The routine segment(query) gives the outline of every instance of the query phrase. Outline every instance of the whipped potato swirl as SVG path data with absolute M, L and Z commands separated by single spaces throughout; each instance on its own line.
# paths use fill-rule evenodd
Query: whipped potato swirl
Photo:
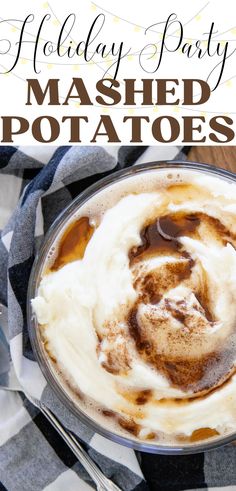
M 110 206 L 95 214 L 82 209 L 80 219 L 90 227 L 84 249 L 77 258 L 69 257 L 68 261 L 56 262 L 58 267 L 45 271 L 36 296 L 32 301 L 47 351 L 71 386 L 109 416 L 109 424 L 115 423 L 140 439 L 158 439 L 161 435 L 172 441 L 190 437 L 201 428 L 207 429 L 209 436 L 236 430 L 236 249 L 236 185 L 192 171 L 184 174 L 178 183 L 164 178 L 161 185 L 148 186 L 149 178 L 144 188 L 127 187 Z

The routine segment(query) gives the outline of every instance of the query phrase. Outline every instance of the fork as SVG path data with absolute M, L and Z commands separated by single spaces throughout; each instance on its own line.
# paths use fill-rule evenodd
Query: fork
M 102 472 L 83 448 L 78 441 L 70 431 L 65 429 L 64 427 L 57 418 L 45 404 L 35 398 L 25 391 L 24 393 L 29 401 L 41 411 L 55 429 L 60 435 L 77 458 L 89 475 L 96 485 L 97 491 L 120 491 L 122 490 L 102 473 Z M 0 389 L 8 390 L 10 391 L 9 387 L 0 384 Z
M 4 378 L 0 378 L 0 389 L 9 390 L 17 390 L 22 391 L 30 402 L 40 410 L 67 444 L 71 450 L 86 470 L 96 485 L 98 491 L 121 491 L 119 487 L 106 477 L 83 448 L 73 434 L 68 430 L 66 430 L 62 424 L 46 405 L 21 388 L 15 376 L 15 373 L 13 369 L 13 373 L 15 380 L 15 384 L 14 389 L 11 389 L 5 385 Z M 0 325 L 0 347 L 2 347 L 2 354 L 6 353 L 6 366 L 2 367 L 2 373 L 9 370 L 8 362 L 9 358 L 8 349 L 9 351 L 8 343 Z M 2 306 L 0 303 L 0 317 L 2 313 Z
M 64 427 L 56 417 L 46 405 L 26 392 L 24 392 L 28 400 L 40 410 L 64 440 L 80 462 L 88 473 L 96 485 L 98 491 L 121 491 L 121 489 L 105 476 L 99 468 L 90 457 L 70 431 L 65 429 Z

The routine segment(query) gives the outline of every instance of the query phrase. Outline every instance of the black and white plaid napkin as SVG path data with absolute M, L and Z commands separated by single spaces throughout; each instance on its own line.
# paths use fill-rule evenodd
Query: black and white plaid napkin
M 203 455 L 178 457 L 139 454 L 130 449 L 111 442 L 91 430 L 65 409 L 45 380 L 34 357 L 29 340 L 26 321 L 26 297 L 29 276 L 35 254 L 46 232 L 59 213 L 84 189 L 99 179 L 116 170 L 141 162 L 185 157 L 188 149 L 176 147 L 75 147 L 0 147 L 0 226 L 1 231 L 0 252 L 0 301 L 2 305 L 0 321 L 0 386 L 5 387 L 0 390 L 0 490 L 17 491 L 89 491 L 94 486 L 89 477 L 75 457 L 41 413 L 21 395 L 24 390 L 46 403 L 66 427 L 74 431 L 101 470 L 125 491 L 143 491 L 148 489 L 158 491 L 179 491 L 233 485 L 236 481 L 236 468 L 234 462 L 236 455 L 236 447 L 230 446 Z

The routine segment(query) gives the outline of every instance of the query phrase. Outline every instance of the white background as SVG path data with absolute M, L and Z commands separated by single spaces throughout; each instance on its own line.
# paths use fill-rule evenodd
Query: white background
M 85 40 L 90 26 L 95 17 L 100 14 L 105 14 L 105 24 L 92 49 L 100 42 L 106 43 L 108 51 L 113 41 L 117 44 L 124 42 L 124 50 L 130 50 L 129 54 L 121 62 L 118 78 L 121 82 L 121 93 L 123 89 L 122 79 L 127 78 L 174 78 L 200 78 L 206 80 L 213 67 L 222 60 L 214 55 L 211 59 L 207 56 L 200 60 L 195 56 L 189 59 L 179 51 L 172 53 L 165 52 L 160 69 L 154 73 L 146 73 L 140 68 L 139 59 L 140 50 L 147 44 L 155 44 L 159 51 L 163 32 L 163 25 L 156 25 L 146 33 L 146 27 L 165 21 L 170 13 L 175 13 L 184 26 L 184 41 L 193 44 L 199 39 L 204 50 L 211 23 L 215 22 L 215 31 L 212 49 L 220 41 L 222 49 L 229 40 L 229 53 L 236 49 L 236 23 L 234 19 L 235 1 L 197 0 L 190 2 L 185 0 L 158 2 L 154 0 L 137 1 L 131 0 L 122 1 L 98 0 L 98 3 L 87 0 L 67 0 L 66 2 L 34 0 L 23 0 L 19 2 L 15 0 L 7 0 L 1 10 L 0 39 L 11 40 L 11 48 L 7 54 L 3 54 L 7 46 L 7 41 L 0 41 L 0 70 L 5 73 L 12 65 L 16 55 L 21 26 L 17 19 L 23 20 L 30 13 L 35 15 L 34 21 L 26 27 L 23 40 L 26 41 L 23 46 L 18 64 L 10 74 L 0 74 L 0 116 L 21 116 L 27 118 L 31 125 L 34 119 L 43 115 L 53 115 L 60 123 L 63 116 L 88 115 L 89 124 L 83 123 L 81 134 L 84 143 L 88 144 L 93 136 L 102 113 L 111 116 L 122 144 L 130 144 L 131 132 L 129 123 L 122 123 L 123 117 L 131 115 L 146 115 L 152 120 L 164 114 L 170 115 L 178 119 L 182 128 L 182 116 L 191 115 L 205 116 L 207 122 L 212 116 L 221 114 L 236 118 L 236 99 L 235 95 L 236 79 L 235 63 L 236 53 L 228 60 L 220 86 L 212 93 L 208 102 L 200 106 L 190 107 L 178 105 L 164 107 L 156 106 L 143 107 L 138 102 L 136 107 L 123 106 L 123 101 L 117 106 L 107 108 L 99 106 L 95 100 L 96 92 L 95 87 L 97 80 L 103 77 L 105 72 L 112 78 L 115 69 L 111 68 L 114 58 L 109 54 L 104 61 L 98 56 L 87 64 L 82 56 L 75 56 L 70 60 L 66 55 L 60 58 L 54 54 L 48 57 L 44 56 L 42 49 L 46 40 L 56 43 L 64 18 L 72 12 L 76 14 L 76 23 L 71 34 L 64 43 L 65 53 L 70 43 L 75 47 L 80 41 Z M 43 106 L 26 106 L 27 90 L 26 78 L 38 78 L 44 88 L 49 78 L 60 78 L 60 100 L 62 105 L 69 90 L 73 77 L 83 77 L 88 91 L 95 104 L 91 107 L 80 106 L 80 99 L 72 99 L 69 106 L 48 106 L 46 102 Z M 40 74 L 36 75 L 33 70 L 32 62 L 35 36 L 43 16 L 48 13 L 52 16 L 46 23 L 41 33 L 37 61 Z M 37 144 L 29 129 L 26 133 L 15 138 L 14 144 Z M 69 139 L 69 122 L 61 124 L 61 133 L 55 144 L 66 144 Z M 156 142 L 152 137 L 149 124 L 143 124 L 143 144 L 152 144 Z M 169 31 L 168 44 L 174 46 L 180 35 L 175 26 Z M 149 60 L 146 66 L 154 68 L 158 60 L 158 53 Z M 206 122 L 203 133 L 207 136 L 206 144 L 209 144 L 209 128 Z M 181 100 L 183 96 L 181 81 L 176 94 Z M 209 83 L 214 86 L 218 72 L 214 71 L 215 75 L 209 79 Z M 107 143 L 107 137 L 98 137 L 97 144 Z M 182 143 L 182 132 L 176 143 Z M 45 124 L 44 135 L 50 134 Z M 2 119 L 0 125 L 0 135 L 2 138 Z M 153 55 L 153 47 L 149 53 Z

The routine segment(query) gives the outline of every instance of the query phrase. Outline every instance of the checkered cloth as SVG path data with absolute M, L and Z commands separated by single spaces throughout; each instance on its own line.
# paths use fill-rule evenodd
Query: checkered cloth
M 41 243 L 44 235 L 58 214 L 86 187 L 111 172 L 138 162 L 169 159 L 186 154 L 187 150 L 176 147 L 78 147 L 26 147 L 20 148 L 0 147 L 0 229 L 2 229 L 0 245 L 0 301 L 2 305 L 0 323 L 0 414 L 0 490 L 17 491 L 87 491 L 92 489 L 93 483 L 73 454 L 47 420 L 24 396 L 24 390 L 45 403 L 66 427 L 73 431 L 103 472 L 125 491 L 142 491 L 148 489 L 158 491 L 175 491 L 233 484 L 236 480 L 235 454 L 236 447 L 231 446 L 202 455 L 178 457 L 156 456 L 139 453 L 111 442 L 94 432 L 66 410 L 46 382 L 33 355 L 28 335 L 26 320 L 26 297 L 29 276 L 35 254 Z

